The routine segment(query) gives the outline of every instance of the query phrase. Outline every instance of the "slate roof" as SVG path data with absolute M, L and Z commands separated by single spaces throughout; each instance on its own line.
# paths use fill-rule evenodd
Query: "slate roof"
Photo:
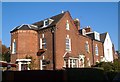
M 104 42 L 107 34 L 107 32 L 100 34 L 100 38 L 101 42 Z
M 52 19 L 54 21 L 46 27 L 44 28 L 51 27 L 57 24 L 59 20 L 63 17 L 65 13 L 69 11 L 66 11 L 66 12 L 56 15 L 49 18 L 47 18 L 43 20 L 37 22 L 30 25 L 29 25 L 26 24 L 22 25 L 16 27 L 12 30 L 9 32 L 11 33 L 18 30 L 37 30 L 35 31 L 39 30 L 44 29 L 42 28 L 44 24 L 44 20 L 48 19 Z M 35 27 L 33 26 L 37 26 L 37 28 Z
M 85 34 L 90 37 L 90 38 L 95 40 L 95 38 L 94 33 L 89 33 L 91 34 Z
M 18 26 L 14 29 L 11 31 L 10 32 L 10 33 L 14 32 L 18 30 L 38 30 L 38 27 L 31 25 L 25 24 L 21 24 L 23 25 Z
M 55 20 L 48 26 L 46 27 L 50 27 L 56 25 L 60 19 L 64 16 L 65 13 L 68 12 L 67 10 L 66 12 L 62 13 L 55 16 L 49 17 L 51 18 L 46 18 L 45 21 L 46 19 L 50 19 Z M 43 21 L 40 21 L 32 24 L 38 26 L 40 30 L 42 26 L 43 28 L 44 20 L 42 20 Z

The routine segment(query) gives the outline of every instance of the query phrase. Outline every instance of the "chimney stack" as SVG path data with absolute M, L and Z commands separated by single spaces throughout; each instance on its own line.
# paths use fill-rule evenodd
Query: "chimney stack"
M 80 30 L 80 22 L 78 18 L 76 18 L 75 20 L 74 18 L 74 23 L 77 29 Z
M 90 26 L 88 26 L 84 28 L 87 34 L 87 32 L 92 32 L 92 30 Z

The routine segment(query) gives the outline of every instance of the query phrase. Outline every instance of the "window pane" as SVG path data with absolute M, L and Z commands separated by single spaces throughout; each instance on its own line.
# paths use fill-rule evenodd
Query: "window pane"
M 46 22 L 45 20 L 45 25 L 48 25 L 49 23 L 48 19 Z
M 69 30 L 69 24 L 67 19 L 66 26 L 66 30 Z
M 66 63 L 66 68 L 68 68 L 68 59 L 64 59 L 64 60 Z
M 43 38 L 42 41 L 42 46 L 45 50 L 47 47 L 46 42 L 46 38 Z
M 95 50 L 96 55 L 98 55 L 98 45 L 97 47 L 96 45 Z
M 86 52 L 89 52 L 89 44 L 87 42 L 85 45 Z

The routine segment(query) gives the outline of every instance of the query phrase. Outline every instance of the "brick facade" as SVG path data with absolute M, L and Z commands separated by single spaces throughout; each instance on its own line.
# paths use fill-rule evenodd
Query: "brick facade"
M 79 32 L 80 26 L 77 27 L 74 22 L 75 22 L 72 18 L 69 12 L 64 12 L 64 14 L 60 20 L 56 23 L 55 28 L 55 36 L 54 40 L 55 54 L 55 59 L 56 69 L 63 69 L 64 63 L 64 57 L 63 57 L 66 52 L 66 38 L 69 34 L 69 38 L 71 39 L 71 49 L 70 54 L 71 54 L 73 58 L 78 58 L 80 54 L 85 56 L 85 63 L 84 61 L 85 67 L 89 66 L 87 64 L 88 59 L 91 65 L 95 64 L 97 60 L 98 61 L 100 62 L 101 57 L 104 56 L 103 53 L 103 46 L 102 42 L 95 40 L 90 37 L 86 35 L 86 36 L 79 33 Z M 42 60 L 44 56 L 45 61 L 46 60 L 51 62 L 45 66 L 47 70 L 52 70 L 53 68 L 53 39 L 51 31 L 52 26 L 47 28 L 36 31 L 37 30 L 19 30 L 12 32 L 11 33 L 11 47 L 12 49 L 12 45 L 14 38 L 16 42 L 16 54 L 11 54 L 11 62 L 15 63 L 16 59 L 24 59 L 27 55 L 32 56 L 35 61 L 34 62 L 36 65 L 36 69 L 40 69 L 41 65 L 40 60 Z M 42 38 L 43 33 L 46 40 L 46 49 L 44 53 L 38 55 L 38 51 L 40 50 L 40 44 L 41 46 L 40 39 L 41 38 Z M 85 46 L 86 42 L 88 43 L 89 47 L 89 52 L 86 51 Z M 98 47 L 98 56 L 96 56 L 95 52 L 95 48 L 96 44 Z M 69 26 L 69 30 L 66 30 L 66 20 L 68 20 Z M 86 33 L 87 32 L 91 31 L 91 29 L 86 29 Z

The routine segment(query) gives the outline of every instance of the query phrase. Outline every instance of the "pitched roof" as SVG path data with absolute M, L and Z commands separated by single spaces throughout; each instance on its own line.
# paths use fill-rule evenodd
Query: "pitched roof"
M 38 30 L 38 27 L 36 26 L 25 24 L 21 24 L 23 25 L 18 26 L 14 29 L 11 31 L 9 32 L 11 33 L 18 30 Z
M 56 25 L 60 19 L 64 16 L 65 13 L 69 11 L 66 11 L 66 12 L 56 15 L 49 18 L 47 18 L 38 22 L 32 24 L 38 26 L 40 30 L 42 26 L 43 28 L 44 20 L 48 19 L 52 19 L 54 21 L 48 26 L 46 27 L 50 27 Z
M 45 28 L 53 26 L 57 24 L 59 20 L 63 17 L 65 13 L 69 11 L 66 11 L 66 12 L 56 15 L 49 18 L 47 18 L 43 20 L 37 22 L 30 25 L 25 24 L 27 25 L 21 25 L 16 27 L 12 30 L 9 32 L 11 33 L 18 30 L 39 30 L 44 29 L 42 28 L 44 24 L 44 20 L 48 19 L 52 19 L 54 21 L 46 27 L 43 28 Z M 36 27 L 38 28 L 35 28 Z
M 95 40 L 95 38 L 94 33 L 89 33 L 91 34 L 85 34 L 90 37 L 90 38 Z
M 107 34 L 107 32 L 100 34 L 100 38 L 101 42 L 104 42 Z

